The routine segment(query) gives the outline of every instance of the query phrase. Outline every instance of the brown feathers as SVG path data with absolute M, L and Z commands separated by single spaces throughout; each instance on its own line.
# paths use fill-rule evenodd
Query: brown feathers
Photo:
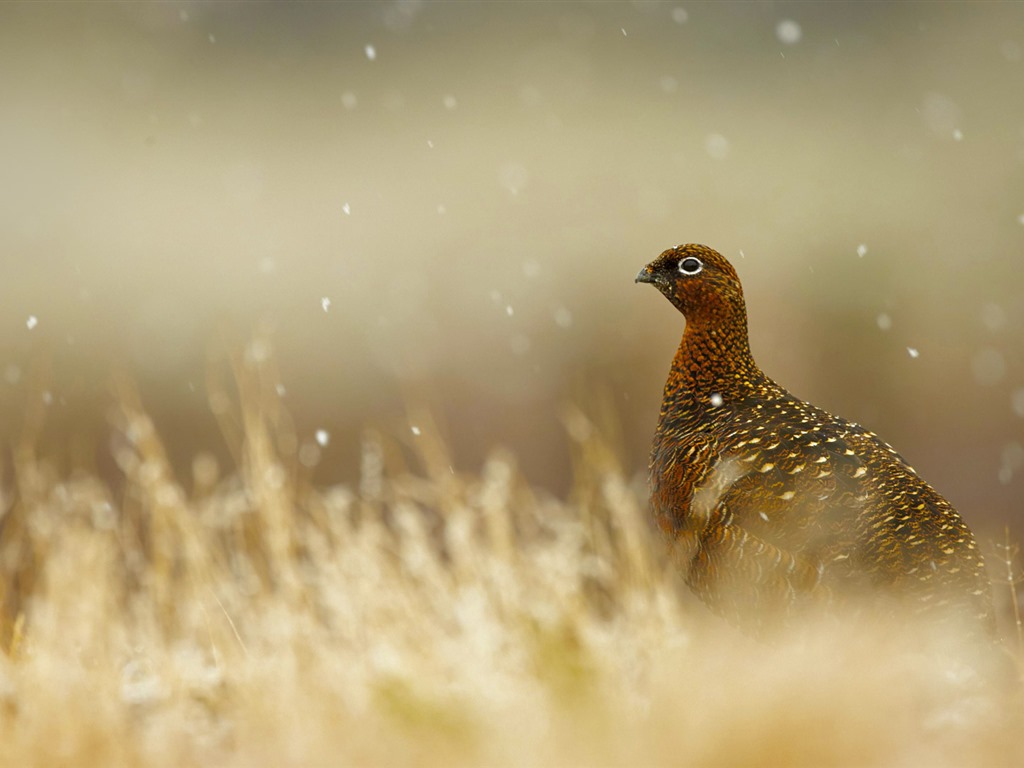
M 652 283 L 686 316 L 686 328 L 667 381 L 651 458 L 652 507 L 688 585 L 713 609 L 745 627 L 757 630 L 782 623 L 802 606 L 831 605 L 852 597 L 914 613 L 938 612 L 992 625 L 991 597 L 982 558 L 972 534 L 958 513 L 887 444 L 873 433 L 795 398 L 760 371 L 749 351 L 745 303 L 737 273 L 722 255 L 702 245 L 684 245 L 664 252 L 640 272 L 636 281 Z

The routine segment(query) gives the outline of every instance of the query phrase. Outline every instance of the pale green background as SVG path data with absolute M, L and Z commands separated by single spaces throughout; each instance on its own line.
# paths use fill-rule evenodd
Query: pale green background
M 4 442 L 16 441 L 27 399 L 51 395 L 44 453 L 96 439 L 95 466 L 105 472 L 109 372 L 130 371 L 181 467 L 199 449 L 223 450 L 203 392 L 207 354 L 268 323 L 300 435 L 331 432 L 316 478 L 324 482 L 353 477 L 360 429 L 370 423 L 404 436 L 403 396 L 423 397 L 436 409 L 460 469 L 474 470 L 492 444 L 510 444 L 533 481 L 564 491 L 570 462 L 559 414 L 563 403 L 605 393 L 622 421 L 621 451 L 630 469 L 642 470 L 666 369 L 684 324 L 667 302 L 632 277 L 658 251 L 684 241 L 706 242 L 734 259 L 748 293 L 754 353 L 768 373 L 797 394 L 877 430 L 979 526 L 993 533 L 1019 517 L 1024 500 L 1024 9 L 1022 3 L 375 3 L 6 3 L 0 10 L 0 413 Z

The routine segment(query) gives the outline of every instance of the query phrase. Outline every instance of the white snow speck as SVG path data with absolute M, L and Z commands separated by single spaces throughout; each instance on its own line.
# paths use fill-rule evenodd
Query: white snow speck
M 331 301 L 328 297 L 323 297 L 320 302 L 323 311 L 328 312 L 331 305 Z
M 26 321 L 26 327 L 30 330 L 34 329 L 38 324 L 38 318 L 34 315 L 30 315 Z
M 345 215 L 350 215 L 351 211 L 350 204 L 347 202 L 342 205 L 342 210 Z
M 1006 312 L 999 304 L 993 303 L 986 303 L 981 310 L 981 321 L 987 330 L 994 332 L 998 331 L 1004 327 L 1006 323 Z
M 688 18 L 688 11 L 681 7 L 672 8 L 671 15 L 673 21 L 678 24 L 683 24 L 687 22 Z
M 319 462 L 321 455 L 320 449 L 315 445 L 308 443 L 304 443 L 300 448 L 298 454 L 299 461 L 303 466 L 311 468 L 316 466 Z
M 9 384 L 14 385 L 20 381 L 22 374 L 20 367 L 13 363 L 9 363 L 4 370 L 4 378 Z
M 944 138 L 950 137 L 962 122 L 963 118 L 963 113 L 960 107 L 947 95 L 937 92 L 929 92 L 925 94 L 923 103 L 919 111 L 922 115 L 929 130 L 937 137 Z
M 514 354 L 519 355 L 524 355 L 531 349 L 532 344 L 528 336 L 524 334 L 514 334 L 509 341 L 510 347 Z
M 908 354 L 912 359 L 916 359 L 919 357 L 920 353 L 918 349 L 911 347 L 906 348 Z
M 282 383 L 278 383 L 275 388 L 276 393 L 279 397 L 283 397 L 287 394 L 286 388 Z
M 622 35 L 625 37 L 626 35 L 627 37 L 627 32 L 625 28 L 621 28 Z
M 506 305 L 505 309 L 507 316 L 511 317 L 512 316 L 514 315 L 514 310 L 512 306 L 510 305 Z
M 368 60 L 373 61 L 375 60 L 377 55 L 375 47 L 371 44 L 367 44 L 364 49 L 365 54 Z
M 211 44 L 216 43 L 216 38 L 214 34 L 209 32 L 208 36 L 208 40 Z
M 428 148 L 433 149 L 434 147 L 434 145 L 433 141 L 428 139 L 426 143 Z
M 857 246 L 856 252 L 858 257 L 863 258 L 868 252 L 868 248 L 866 244 L 862 243 Z
M 442 102 L 444 107 L 448 110 L 452 110 L 456 109 L 458 105 L 455 96 L 449 94 L 444 96 Z
M 341 100 L 343 107 L 347 110 L 353 110 L 358 104 L 358 99 L 355 93 L 346 90 L 341 96 Z
M 1011 408 L 1017 416 L 1024 418 L 1024 386 L 1015 390 L 1011 395 Z
M 526 185 L 529 179 L 529 173 L 525 167 L 521 164 L 513 162 L 509 162 L 500 167 L 498 174 L 499 184 L 513 195 L 517 195 Z
M 958 129 L 954 129 L 952 133 L 953 139 L 958 142 L 963 140 L 963 135 L 962 131 Z
M 795 21 L 790 19 L 786 19 L 779 22 L 775 27 L 776 36 L 781 43 L 788 45 L 792 45 L 798 43 L 802 37 L 802 27 Z
M 996 349 L 988 347 L 980 350 L 974 355 L 971 361 L 971 369 L 976 382 L 983 386 L 991 386 L 1000 382 L 1006 374 L 1006 363 L 1003 354 Z
M 1002 484 L 1008 484 L 1012 479 L 1015 472 L 1024 466 L 1024 446 L 1015 441 L 1006 444 L 1001 453 L 1001 466 L 999 472 L 999 479 Z
M 722 396 L 718 393 L 712 393 L 710 396 L 710 402 L 711 406 L 717 408 L 722 406 L 723 402 Z
M 887 331 L 892 328 L 892 318 L 886 313 L 880 313 L 876 318 L 876 322 L 880 330 Z
M 446 208 L 443 204 L 439 204 L 436 209 L 438 214 L 443 216 L 446 212 Z
M 410 427 L 412 434 L 416 436 L 420 436 L 421 434 L 421 429 L 417 426 L 414 425 Z
M 571 328 L 573 321 L 573 317 L 571 311 L 565 307 L 559 307 L 554 314 L 554 321 L 557 326 L 564 329 Z
M 1024 212 L 1017 217 L 1017 222 L 1021 224 L 1022 225 L 1024 225 Z
M 315 436 L 316 442 L 322 447 L 326 447 L 330 440 L 330 435 L 327 431 L 323 429 L 316 430 Z
M 259 364 L 267 361 L 271 355 L 271 348 L 265 339 L 254 339 L 246 346 L 245 353 L 246 362 L 253 364 Z
M 41 393 L 41 397 L 44 404 L 49 405 L 53 404 L 53 395 L 50 391 L 46 390 Z
M 707 136 L 705 140 L 705 150 L 710 157 L 716 160 L 720 160 L 724 159 L 728 156 L 730 149 L 730 145 L 728 139 L 722 135 L 717 133 L 712 133 Z

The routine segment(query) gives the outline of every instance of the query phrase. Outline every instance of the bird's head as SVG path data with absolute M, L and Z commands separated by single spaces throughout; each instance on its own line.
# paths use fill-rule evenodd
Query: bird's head
M 745 308 L 740 281 L 732 265 L 718 252 L 706 246 L 697 244 L 686 244 L 667 250 L 641 270 L 637 276 L 635 282 L 651 283 L 658 288 L 687 319 L 688 323 L 701 320 L 712 322 L 728 320 L 737 316 L 745 320 Z

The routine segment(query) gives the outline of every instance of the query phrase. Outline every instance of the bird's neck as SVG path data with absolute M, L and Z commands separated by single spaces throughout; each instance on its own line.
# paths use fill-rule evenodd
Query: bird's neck
M 707 324 L 689 321 L 675 356 L 665 390 L 665 401 L 694 400 L 702 404 L 720 397 L 724 401 L 736 401 L 764 391 L 767 386 L 774 386 L 757 365 L 750 352 L 745 322 Z

